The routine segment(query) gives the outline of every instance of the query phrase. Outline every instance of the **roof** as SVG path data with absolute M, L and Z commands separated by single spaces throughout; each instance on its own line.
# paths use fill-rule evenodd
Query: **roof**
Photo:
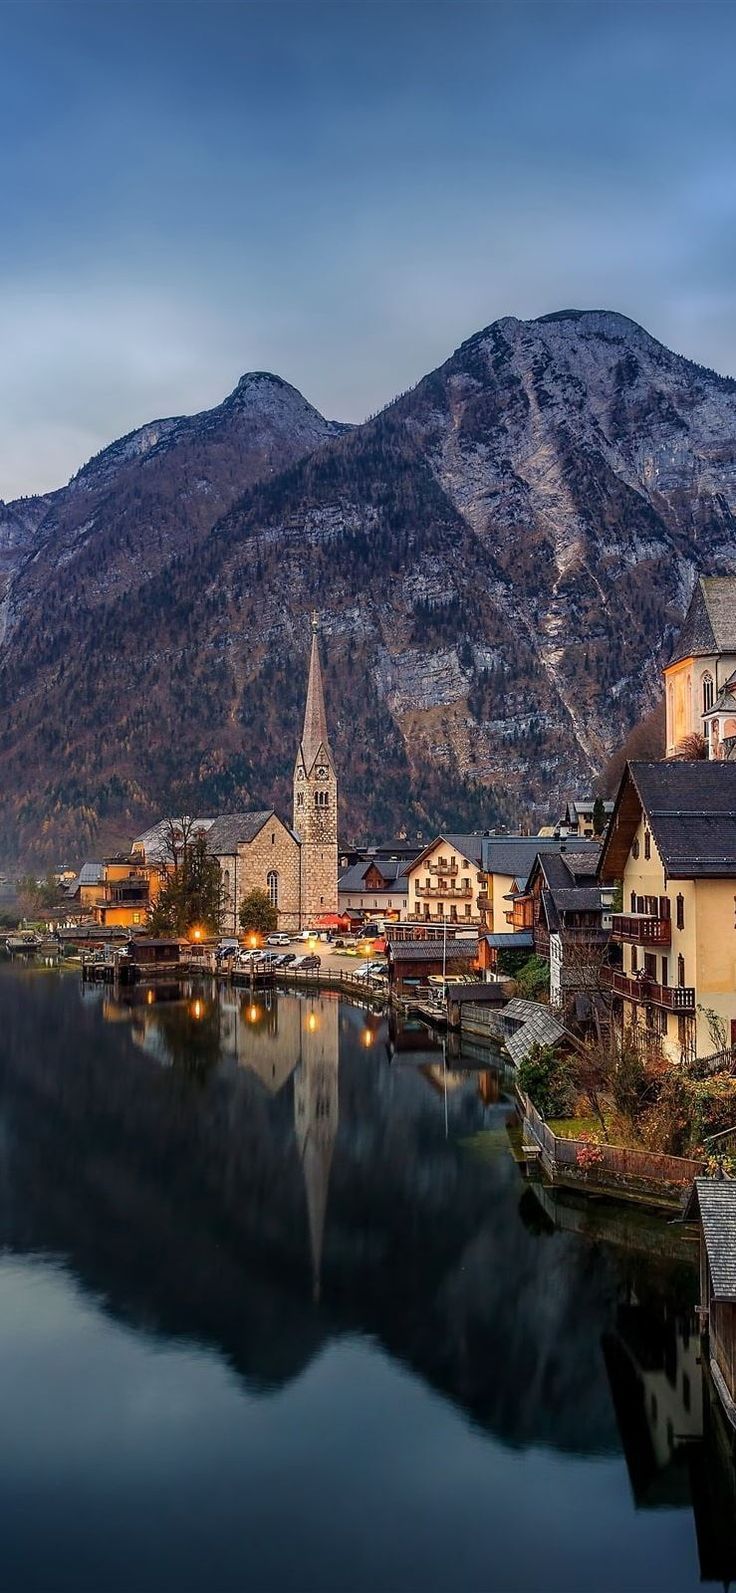
M 406 893 L 408 889 L 408 880 L 404 871 L 404 864 L 402 860 L 386 860 L 371 859 L 354 864 L 341 875 L 338 881 L 338 890 L 342 892 L 366 889 L 365 876 L 374 866 L 387 882 L 385 886 L 371 886 L 370 889 L 379 892 L 383 889 L 396 893 Z
M 699 1215 L 701 1220 L 715 1300 L 736 1302 L 736 1181 L 698 1178 L 695 1182 L 684 1212 L 685 1219 Z
M 224 815 L 215 819 L 207 834 L 207 848 L 214 856 L 235 855 L 240 845 L 250 843 L 274 814 L 274 809 L 269 809 Z
M 313 617 L 310 662 L 304 722 L 301 743 L 301 751 L 307 772 L 310 772 L 322 746 L 327 755 L 331 757 L 329 743 L 319 650 L 317 620 Z
M 482 866 L 485 873 L 503 875 L 526 882 L 533 866 L 537 854 L 567 854 L 567 843 L 565 838 L 553 836 L 545 837 L 535 836 L 531 837 L 491 837 L 483 840 L 482 853 Z M 600 852 L 599 843 L 591 840 L 587 842 L 576 839 L 574 851 L 577 858 L 590 857 L 593 866 L 590 872 L 595 872 Z
M 703 713 L 702 718 L 708 721 L 721 712 L 733 712 L 736 707 L 736 673 L 723 685 L 711 708 Z
M 736 577 L 701 577 L 696 582 L 689 607 L 677 642 L 669 661 L 670 665 L 692 656 L 707 656 L 717 653 L 736 652 Z
M 520 1026 L 505 1036 L 505 1046 L 513 1062 L 518 1066 L 536 1046 L 556 1045 L 563 1036 L 565 1031 L 548 1006 L 516 997 L 507 1004 L 503 1011 L 504 1028 L 509 1020 Z
M 435 961 L 440 963 L 463 960 L 474 960 L 477 955 L 478 944 L 476 936 L 465 940 L 448 940 L 444 942 L 442 936 L 429 940 L 403 941 L 387 941 L 391 959 L 396 962 Z
M 614 813 L 601 856 L 599 878 L 614 879 L 621 876 L 642 811 L 647 815 L 658 852 L 667 873 L 671 878 L 722 877 L 736 876 L 736 764 L 726 761 L 682 761 L 673 759 L 655 763 L 629 763 L 622 778 Z
M 172 824 L 186 823 L 191 825 L 193 831 L 202 830 L 209 830 L 215 821 L 211 818 L 190 818 L 187 814 L 174 817 L 165 817 L 133 840 L 131 849 L 140 847 L 144 852 L 147 860 L 161 859 L 167 855 L 166 840 L 169 829 Z
M 519 950 L 533 948 L 533 934 L 531 930 L 523 930 L 510 933 L 494 933 L 486 934 L 483 938 L 486 944 L 490 949 Z
M 79 873 L 74 880 L 70 882 L 67 888 L 67 894 L 71 897 L 75 895 L 81 886 L 101 884 L 104 880 L 104 865 L 100 862 L 85 862 L 82 866 Z

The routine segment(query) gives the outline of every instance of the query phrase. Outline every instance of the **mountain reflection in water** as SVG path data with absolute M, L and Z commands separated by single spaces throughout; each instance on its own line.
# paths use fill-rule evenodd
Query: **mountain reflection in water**
M 486 1446 L 490 1509 L 499 1455 L 546 1452 L 548 1503 L 527 1489 L 508 1533 L 550 1532 L 551 1497 L 558 1515 L 568 1507 L 563 1464 L 613 1465 L 627 1486 L 610 1511 L 628 1508 L 631 1560 L 600 1564 L 601 1588 L 645 1572 L 649 1586 L 696 1587 L 700 1573 L 726 1579 L 736 1572 L 730 1525 L 711 1500 L 735 1501 L 730 1453 L 702 1380 L 694 1312 L 696 1285 L 692 1246 L 662 1220 L 566 1202 L 522 1182 L 504 1131 L 510 1107 L 501 1070 L 478 1066 L 424 1030 L 391 1031 L 385 1018 L 332 996 L 218 991 L 211 985 L 136 987 L 123 997 L 65 976 L 0 970 L 1 1224 L 5 1255 L 59 1259 L 107 1317 L 164 1344 L 182 1340 L 217 1354 L 249 1397 L 282 1394 L 342 1344 L 365 1346 L 445 1398 Z M 478 1586 L 479 1564 L 488 1565 L 484 1586 L 592 1586 L 580 1543 L 559 1541 L 538 1585 L 523 1568 L 524 1550 L 498 1544 L 496 1569 L 473 1549 L 465 1569 L 451 1555 L 453 1513 L 470 1484 L 432 1452 L 429 1408 L 430 1450 L 417 1451 L 416 1468 L 439 1467 L 448 1522 L 447 1561 L 422 1567 L 391 1543 L 381 1546 L 387 1586 Z M 369 1568 L 337 1555 L 283 1586 L 371 1586 Z M 281 1585 L 281 1572 L 249 1560 L 232 1547 L 232 1586 L 249 1566 L 255 1587 Z M 339 1398 L 354 1403 L 356 1446 L 368 1419 L 358 1378 Z M 343 1461 L 334 1484 L 350 1517 L 350 1474 Z M 281 1477 L 285 1509 L 300 1515 L 295 1479 Z M 665 1510 L 670 1536 L 646 1537 Z M 615 1528 L 599 1502 L 601 1542 Z M 327 1464 L 316 1434 L 311 1465 Z M 408 1534 L 428 1530 L 420 1510 Z M 387 1453 L 398 1435 L 385 1431 Z

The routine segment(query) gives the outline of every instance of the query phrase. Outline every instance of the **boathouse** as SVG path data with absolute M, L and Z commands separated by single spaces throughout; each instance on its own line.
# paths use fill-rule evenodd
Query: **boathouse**
M 685 1220 L 698 1221 L 700 1238 L 701 1325 L 707 1335 L 710 1372 L 730 1423 L 736 1428 L 736 1180 L 697 1178 L 694 1183 L 684 1214 Z

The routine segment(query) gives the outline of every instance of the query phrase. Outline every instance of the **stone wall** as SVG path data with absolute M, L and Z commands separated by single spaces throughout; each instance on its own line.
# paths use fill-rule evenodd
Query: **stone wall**
M 300 845 L 281 820 L 273 815 L 252 842 L 241 844 L 235 856 L 218 857 L 222 873 L 229 872 L 230 880 L 229 900 L 222 917 L 222 929 L 224 933 L 237 934 L 240 928 L 238 914 L 243 897 L 256 888 L 268 893 L 268 874 L 274 869 L 278 875 L 278 929 L 297 931 L 300 926 Z

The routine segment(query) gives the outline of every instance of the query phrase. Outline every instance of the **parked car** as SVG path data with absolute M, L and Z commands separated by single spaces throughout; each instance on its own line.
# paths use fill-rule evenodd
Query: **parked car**
M 216 951 L 216 956 L 220 958 L 228 956 L 237 955 L 239 951 L 239 942 L 237 937 L 223 937 L 219 942 Z
M 282 955 L 279 959 L 279 964 L 284 967 L 293 965 L 297 959 L 296 954 L 292 952 L 289 952 Z
M 269 946 L 288 946 L 290 942 L 290 936 L 284 932 L 274 932 L 267 937 L 266 944 Z
M 310 971 L 314 972 L 318 971 L 321 966 L 321 958 L 315 954 L 309 954 L 301 959 L 301 971 L 306 972 Z

